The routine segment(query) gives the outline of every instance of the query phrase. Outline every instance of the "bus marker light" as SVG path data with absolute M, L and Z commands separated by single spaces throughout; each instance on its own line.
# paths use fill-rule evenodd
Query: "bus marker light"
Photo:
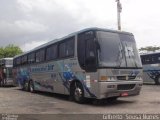
M 128 94 L 129 93 L 125 92 L 120 95 L 123 97 L 128 96 Z
M 101 78 L 99 79 L 103 80 L 107 80 L 109 78 L 106 76 L 101 76 Z

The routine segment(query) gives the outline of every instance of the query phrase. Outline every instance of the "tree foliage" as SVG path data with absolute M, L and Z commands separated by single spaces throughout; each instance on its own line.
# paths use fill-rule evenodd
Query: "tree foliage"
M 18 46 L 11 44 L 5 47 L 0 47 L 0 58 L 13 57 L 16 55 L 23 53 L 22 52 L 22 51 L 19 46 Z
M 140 51 L 153 52 L 158 51 L 156 50 L 160 50 L 160 47 L 154 46 L 146 46 L 148 47 L 143 47 L 138 50 Z

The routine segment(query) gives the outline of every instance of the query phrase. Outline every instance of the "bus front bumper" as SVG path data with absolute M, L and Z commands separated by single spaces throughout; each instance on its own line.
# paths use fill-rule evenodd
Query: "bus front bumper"
M 140 93 L 141 88 L 143 83 L 142 81 L 129 81 L 125 82 L 127 81 L 123 82 L 122 81 L 118 82 L 100 82 L 99 85 L 99 94 L 97 99 L 101 99 L 113 97 L 123 97 L 130 96 L 139 95 Z

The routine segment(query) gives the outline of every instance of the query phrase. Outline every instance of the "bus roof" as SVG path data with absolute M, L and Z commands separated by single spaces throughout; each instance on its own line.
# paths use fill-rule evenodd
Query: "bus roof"
M 101 28 L 93 27 L 92 28 L 88 28 L 72 33 L 67 35 L 67 36 L 57 39 L 52 40 L 35 48 L 31 50 L 16 56 L 14 58 L 25 55 L 25 54 L 38 50 L 47 46 L 56 42 L 58 42 L 64 39 L 71 37 L 80 33 L 81 33 L 92 30 L 99 31 L 103 31 L 117 33 L 124 34 L 133 35 L 133 34 L 128 32 L 115 30 Z

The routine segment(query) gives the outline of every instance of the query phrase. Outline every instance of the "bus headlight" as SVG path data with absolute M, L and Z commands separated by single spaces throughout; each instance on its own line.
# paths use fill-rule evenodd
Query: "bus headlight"
M 101 76 L 100 79 L 102 81 L 107 81 L 108 79 L 108 77 L 106 76 Z
M 101 76 L 100 79 L 102 81 L 116 81 L 116 77 L 112 76 L 108 77 L 109 76 Z

